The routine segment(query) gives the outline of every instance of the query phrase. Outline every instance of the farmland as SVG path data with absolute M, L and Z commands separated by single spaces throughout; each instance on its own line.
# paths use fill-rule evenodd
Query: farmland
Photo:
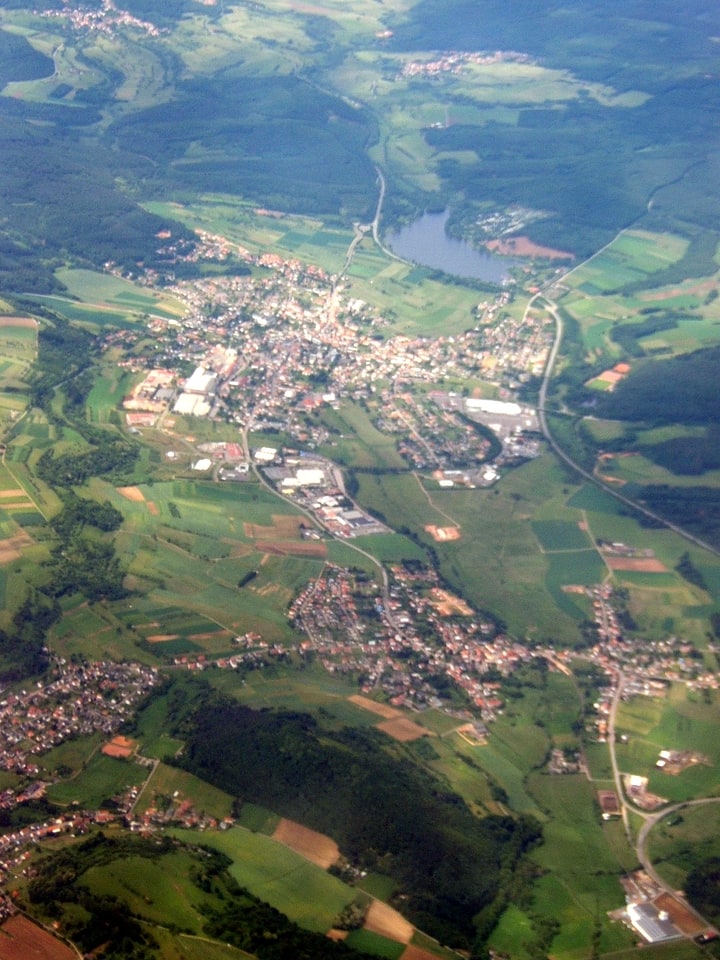
M 718 269 L 717 14 L 700 0 L 683 7 L 519 1 L 514 15 L 498 0 L 455 0 L 244 4 L 128 1 L 95 9 L 16 1 L 0 10 L 0 138 L 3 144 L 0 352 L 0 657 L 4 699 L 86 661 L 131 661 L 158 667 L 163 683 L 126 732 L 138 744 L 140 763 L 104 756 L 98 733 L 67 740 L 39 759 L 46 799 L 6 815 L 12 829 L 29 818 L 101 807 L 114 816 L 128 787 L 146 786 L 128 819 L 185 806 L 229 829 L 175 830 L 186 847 L 132 837 L 117 826 L 51 842 L 18 886 L 76 937 L 83 952 L 225 960 L 292 943 L 293 956 L 325 955 L 327 934 L 349 904 L 369 910 L 345 944 L 391 960 L 424 960 L 447 942 L 475 956 L 491 947 L 518 960 L 630 955 L 635 935 L 606 917 L 624 898 L 619 878 L 636 864 L 620 823 L 600 821 L 595 792 L 613 787 L 610 754 L 594 704 L 621 669 L 666 680 L 662 697 L 633 696 L 618 706 L 618 763 L 669 800 L 717 796 L 719 557 L 609 496 L 601 483 L 712 539 L 718 524 Z M 440 480 L 466 454 L 458 426 L 434 398 L 510 400 L 533 407 L 555 328 L 564 332 L 546 404 L 558 439 L 588 471 L 582 477 L 557 460 L 539 435 L 485 487 Z M 426 212 L 446 212 L 449 233 L 477 247 L 528 253 L 502 289 L 402 261 L 382 247 L 382 237 Z M 324 455 L 337 466 L 337 487 L 387 525 L 387 531 L 345 540 L 318 528 L 299 491 L 272 484 L 253 453 L 264 444 L 289 457 Z M 715 807 L 660 823 L 650 845 L 670 881 L 681 884 L 717 832 Z M 218 376 L 203 417 L 173 411 L 176 394 L 132 420 L 122 401 L 151 369 L 171 367 L 172 392 L 206 363 Z M 660 750 L 694 750 L 702 757 L 675 777 L 654 766 Z M 253 897 L 259 897 L 320 938 L 308 942 Z M 318 616 L 295 618 L 301 597 Z M 198 838 L 229 860 L 193 848 Z M 688 943 L 672 959 L 700 953 Z M 567 772 L 549 772 L 559 753 Z
M 340 881 L 286 846 L 268 837 L 238 827 L 224 833 L 205 837 L 212 847 L 229 856 L 233 862 L 230 871 L 240 884 L 262 899 L 270 903 L 289 917 L 309 929 L 324 933 L 332 927 L 335 918 L 345 905 L 353 899 L 353 891 Z M 192 840 L 192 834 L 178 832 L 177 836 Z
M 0 934 L 3 938 L 3 955 L 6 960 L 22 960 L 30 955 L 35 956 L 43 960 L 72 960 L 77 955 L 70 946 L 59 940 L 47 931 L 22 915 L 17 915 L 1 925 Z

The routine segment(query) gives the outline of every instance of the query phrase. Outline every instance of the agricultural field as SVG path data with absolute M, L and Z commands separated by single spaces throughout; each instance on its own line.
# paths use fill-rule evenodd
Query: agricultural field
M 0 396 L 4 407 L 10 403 L 10 397 L 5 395 L 11 389 L 13 395 L 27 388 L 26 379 L 37 356 L 39 322 L 35 318 L 22 316 L 0 315 Z M 18 408 L 15 415 L 19 414 L 22 408 Z M 10 416 L 7 412 L 6 419 Z
M 714 693 L 706 698 L 697 696 L 680 684 L 670 685 L 665 697 L 635 697 L 621 706 L 615 726 L 619 732 L 627 734 L 627 743 L 619 743 L 616 748 L 619 766 L 624 771 L 648 778 L 648 790 L 673 802 L 718 795 L 716 772 L 720 757 L 716 734 L 717 716 L 717 705 Z M 691 750 L 704 759 L 674 776 L 663 771 L 655 765 L 661 750 Z
M 29 956 L 37 957 L 41 960 L 74 960 L 77 955 L 74 949 L 66 943 L 53 936 L 48 930 L 34 923 L 25 916 L 18 914 L 5 921 L 0 926 L 0 935 L 3 940 L 2 949 L 4 960 L 24 960 Z
M 130 282 L 108 274 L 74 268 L 64 268 L 57 271 L 56 277 L 67 289 L 70 295 L 85 303 L 103 307 L 127 309 L 129 314 L 153 315 L 169 318 L 177 318 L 184 315 L 186 308 L 183 304 L 172 298 L 165 297 L 145 287 L 140 287 Z
M 33 296 L 34 300 L 49 307 L 68 319 L 84 323 L 97 330 L 110 326 L 126 326 L 136 324 L 152 316 L 167 319 L 176 319 L 184 315 L 186 307 L 175 298 L 168 297 L 109 274 L 84 269 L 62 268 L 56 274 L 58 281 L 67 288 L 67 294 L 62 296 L 53 295 Z
M 699 861 L 712 857 L 720 857 L 720 804 L 714 803 L 695 807 L 687 807 L 670 814 L 653 827 L 648 838 L 648 852 L 653 864 L 664 878 L 677 889 L 682 889 L 689 871 Z
M 266 836 L 238 827 L 219 833 L 209 833 L 204 835 L 204 842 L 230 857 L 233 861 L 230 872 L 240 884 L 305 928 L 326 934 L 343 907 L 354 899 L 354 891 L 339 880 L 284 845 Z M 172 834 L 184 840 L 192 840 L 193 834 L 187 831 L 172 830 Z
M 61 807 L 66 807 L 75 802 L 85 805 L 91 809 L 99 809 L 112 797 L 126 792 L 129 788 L 141 786 L 147 777 L 147 769 L 134 762 L 114 758 L 96 753 L 88 762 L 74 779 L 59 782 L 51 786 L 48 791 L 48 798 Z
M 148 780 L 142 795 L 135 809 L 140 815 L 150 807 L 158 807 L 171 799 L 175 803 L 190 801 L 197 812 L 220 819 L 229 815 L 232 807 L 232 797 L 183 770 L 161 763 Z M 148 755 L 144 744 L 142 748 L 143 755 Z
M 256 484 L 223 486 L 199 481 L 177 481 L 117 489 L 97 482 L 91 487 L 98 498 L 106 499 L 123 512 L 127 520 L 114 542 L 130 588 L 142 594 L 102 607 L 82 604 L 69 608 L 54 632 L 60 648 L 67 654 L 164 659 L 190 653 L 206 653 L 213 656 L 231 653 L 234 636 L 255 630 L 267 641 L 288 639 L 292 634 L 286 620 L 286 609 L 298 589 L 320 570 L 328 551 L 322 542 L 309 544 L 301 539 L 295 510 Z M 237 586 L 250 571 L 257 574 L 245 587 Z

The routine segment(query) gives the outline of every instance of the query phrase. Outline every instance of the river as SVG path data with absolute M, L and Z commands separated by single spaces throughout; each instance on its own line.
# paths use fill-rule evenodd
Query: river
M 450 212 L 446 210 L 439 213 L 425 213 L 412 223 L 385 237 L 387 245 L 395 254 L 410 261 L 460 277 L 471 278 L 493 283 L 501 284 L 508 279 L 510 269 L 519 264 L 518 260 L 479 251 L 463 240 L 447 235 L 445 228 Z

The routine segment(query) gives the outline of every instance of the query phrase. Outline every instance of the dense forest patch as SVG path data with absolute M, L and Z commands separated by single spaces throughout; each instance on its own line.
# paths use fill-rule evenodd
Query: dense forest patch
M 660 360 L 640 365 L 611 392 L 598 399 L 597 415 L 611 419 L 658 424 L 720 424 L 720 409 L 717 386 L 720 375 L 720 347 L 716 346 L 666 360 Z
M 367 214 L 376 200 L 375 172 L 364 152 L 375 130 L 369 114 L 292 77 L 260 80 L 225 76 L 221 79 L 198 78 L 180 85 L 175 100 L 133 115 L 117 123 L 109 134 L 123 150 L 152 156 L 160 165 L 159 172 L 165 183 L 203 191 L 212 190 L 249 195 L 270 206 L 314 212 L 338 214 L 342 209 Z
M 514 869 L 525 851 L 539 839 L 539 827 L 531 820 L 497 816 L 476 819 L 458 796 L 392 749 L 378 732 L 350 729 L 327 732 L 310 715 L 286 712 L 258 712 L 229 701 L 214 699 L 194 714 L 186 732 L 187 746 L 179 762 L 184 768 L 244 800 L 261 805 L 334 837 L 344 855 L 365 868 L 379 867 L 396 878 L 404 887 L 403 912 L 418 926 L 447 943 L 470 947 L 478 933 L 487 935 L 511 893 Z

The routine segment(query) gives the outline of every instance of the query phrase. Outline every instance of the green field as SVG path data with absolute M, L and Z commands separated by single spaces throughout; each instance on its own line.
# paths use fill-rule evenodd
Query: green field
M 648 852 L 653 864 L 663 877 L 676 888 L 682 889 L 688 872 L 699 861 L 712 857 L 720 857 L 720 804 L 713 803 L 694 807 L 687 807 L 669 815 L 653 828 L 648 837 Z
M 635 697 L 621 706 L 617 720 L 617 729 L 628 734 L 628 744 L 617 744 L 618 762 L 622 770 L 649 777 L 648 789 L 673 801 L 718 795 L 718 785 L 715 771 L 720 760 L 720 750 L 716 738 L 717 708 L 714 696 L 707 702 L 692 695 L 683 685 L 675 684 L 670 687 L 666 698 Z M 707 762 L 691 766 L 676 776 L 670 776 L 655 766 L 660 750 L 692 750 L 706 758 Z
M 585 550 L 590 544 L 587 535 L 575 524 L 565 521 L 533 521 L 532 526 L 544 552 Z
M 126 903 L 133 915 L 142 917 L 152 924 L 172 925 L 197 934 L 202 932 L 205 919 L 204 910 L 207 894 L 190 882 L 190 872 L 196 865 L 196 858 L 183 851 L 164 855 L 161 861 L 153 861 L 143 857 L 125 857 L 99 867 L 92 867 L 83 874 L 81 882 L 99 896 L 117 897 Z
M 67 287 L 70 295 L 85 303 L 101 307 L 118 308 L 127 311 L 128 315 L 149 314 L 171 318 L 182 317 L 187 310 L 183 304 L 172 298 L 165 297 L 150 290 L 109 274 L 102 274 L 90 270 L 71 268 L 63 268 L 56 272 L 58 280 Z
M 99 754 L 95 754 L 74 779 L 59 782 L 51 786 L 48 791 L 48 797 L 54 802 L 64 807 L 76 802 L 91 809 L 98 809 L 112 796 L 122 793 L 131 787 L 141 785 L 147 777 L 147 769 L 131 761 L 120 760 Z
M 191 801 L 194 809 L 199 813 L 220 819 L 229 815 L 232 804 L 232 798 L 223 792 L 186 772 L 165 764 L 160 764 L 148 781 L 142 796 L 136 808 L 139 813 L 143 813 L 148 807 L 157 806 L 160 801 L 171 799 L 176 802 Z
M 205 843 L 231 857 L 233 861 L 230 871 L 240 884 L 254 894 L 272 905 L 305 928 L 325 934 L 332 926 L 335 918 L 345 905 L 354 899 L 354 891 L 341 882 L 288 848 L 266 836 L 237 827 L 219 833 L 206 833 L 203 838 Z M 172 830 L 172 834 L 186 840 L 194 835 L 188 831 Z

